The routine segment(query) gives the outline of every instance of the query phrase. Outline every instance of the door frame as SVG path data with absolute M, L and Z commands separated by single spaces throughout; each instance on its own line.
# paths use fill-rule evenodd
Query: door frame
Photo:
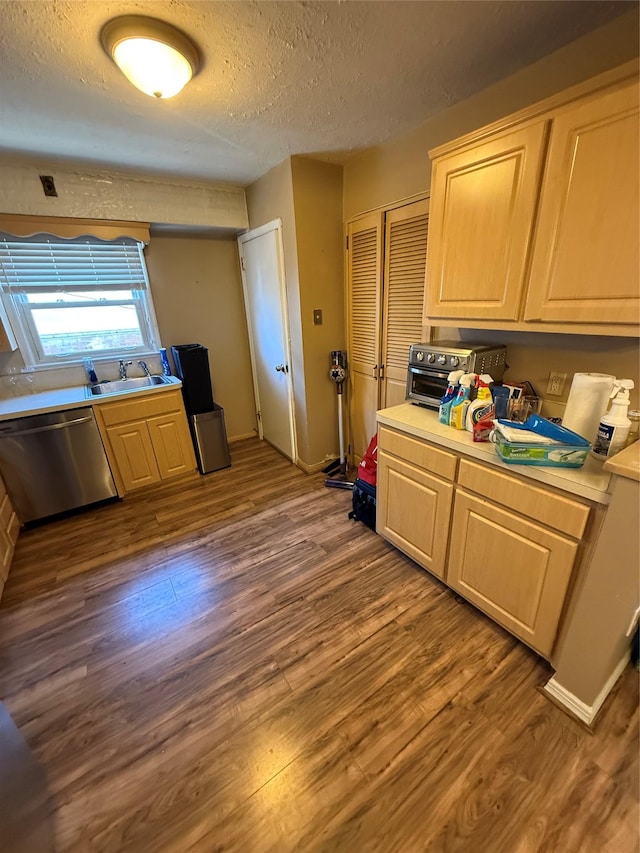
M 237 237 L 239 254 L 245 313 L 249 335 L 250 356 L 256 413 L 261 411 L 259 390 L 257 376 L 254 333 L 251 315 L 244 262 L 243 244 L 273 231 L 276 231 L 276 244 L 279 285 L 280 309 L 284 339 L 284 350 L 289 370 L 287 374 L 287 394 L 289 422 L 293 463 L 298 463 L 292 365 L 291 352 L 291 342 L 288 313 L 288 306 L 281 218 L 277 218 L 261 226 L 244 232 Z M 257 417 L 259 439 L 264 440 L 262 419 Z

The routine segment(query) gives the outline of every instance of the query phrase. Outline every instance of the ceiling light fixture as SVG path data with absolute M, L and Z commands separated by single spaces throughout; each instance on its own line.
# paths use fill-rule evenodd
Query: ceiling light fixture
M 169 98 L 179 93 L 200 68 L 200 54 L 194 43 L 183 33 L 165 22 L 145 16 L 128 15 L 115 18 L 105 24 L 101 32 L 101 40 L 104 48 L 132 84 L 145 93 L 156 98 Z

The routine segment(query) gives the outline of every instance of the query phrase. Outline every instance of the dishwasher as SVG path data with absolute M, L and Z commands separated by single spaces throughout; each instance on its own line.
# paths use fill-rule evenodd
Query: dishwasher
M 16 513 L 22 522 L 29 522 L 118 496 L 92 409 L 87 407 L 20 418 L 0 422 L 0 469 Z

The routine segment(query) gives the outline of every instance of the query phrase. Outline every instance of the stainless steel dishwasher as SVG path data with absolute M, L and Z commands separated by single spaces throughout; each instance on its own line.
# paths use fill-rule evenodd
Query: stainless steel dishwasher
M 88 407 L 38 415 L 0 422 L 0 470 L 18 517 L 24 523 L 114 497 L 117 493 L 92 409 Z

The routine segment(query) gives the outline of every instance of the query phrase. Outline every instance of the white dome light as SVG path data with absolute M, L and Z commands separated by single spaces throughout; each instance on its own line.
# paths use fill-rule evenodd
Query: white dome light
M 169 98 L 179 93 L 199 69 L 200 59 L 197 48 L 185 35 L 171 26 L 159 20 L 142 16 L 123 16 L 109 21 L 102 30 L 101 37 L 104 48 L 132 84 L 145 93 L 155 98 Z

